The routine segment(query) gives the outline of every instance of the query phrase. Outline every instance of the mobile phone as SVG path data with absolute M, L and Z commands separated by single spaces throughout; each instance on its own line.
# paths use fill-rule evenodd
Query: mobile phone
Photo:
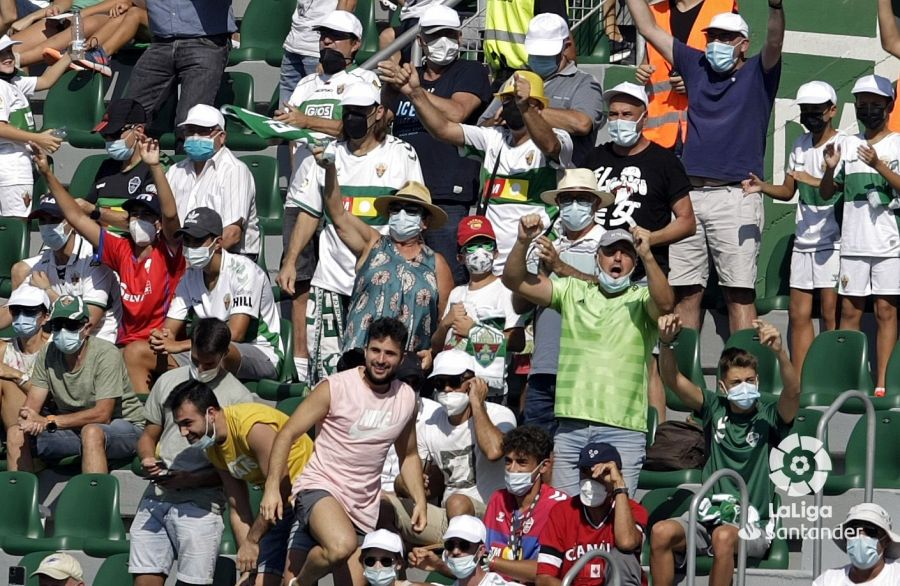
M 25 586 L 26 582 L 26 567 L 19 565 L 17 566 L 10 566 L 9 571 L 8 584 L 11 586 Z

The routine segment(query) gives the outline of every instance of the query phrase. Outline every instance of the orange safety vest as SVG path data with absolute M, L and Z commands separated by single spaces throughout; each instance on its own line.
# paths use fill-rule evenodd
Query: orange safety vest
M 900 132 L 900 104 L 895 104 L 894 108 L 890 114 L 888 121 L 888 129 L 894 132 Z
M 650 76 L 648 89 L 649 105 L 647 119 L 644 128 L 644 135 L 650 140 L 668 148 L 674 147 L 680 132 L 682 142 L 686 139 L 688 99 L 686 95 L 673 92 L 668 79 L 672 67 L 654 47 L 648 43 L 646 51 L 649 64 L 655 68 L 655 72 Z M 687 46 L 705 51 L 706 39 L 703 30 L 715 15 L 725 12 L 737 12 L 737 0 L 704 0 L 688 39 Z M 670 19 L 671 15 L 669 0 L 661 0 L 650 7 L 657 25 L 671 35 Z

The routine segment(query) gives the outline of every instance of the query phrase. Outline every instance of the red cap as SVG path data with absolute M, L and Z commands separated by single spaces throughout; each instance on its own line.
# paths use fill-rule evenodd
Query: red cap
M 461 220 L 458 226 L 458 245 L 462 246 L 471 240 L 477 237 L 485 237 L 490 239 L 496 241 L 496 237 L 492 226 L 490 222 L 486 217 L 478 215 L 466 216 Z

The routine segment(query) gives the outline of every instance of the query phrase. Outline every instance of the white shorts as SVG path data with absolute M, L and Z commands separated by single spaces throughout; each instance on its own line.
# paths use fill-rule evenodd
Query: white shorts
M 171 503 L 145 497 L 140 504 L 131 526 L 129 574 L 159 574 L 168 575 L 176 557 L 178 562 L 177 580 L 191 584 L 212 584 L 220 545 L 224 529 L 223 516 L 197 506 L 191 502 Z
M 670 246 L 670 272 L 668 278 L 671 285 L 678 286 L 699 285 L 706 288 L 709 276 L 709 259 L 710 255 L 717 272 L 720 286 L 754 289 L 757 273 L 757 261 L 763 223 L 763 206 L 760 194 L 745 195 L 740 186 L 695 187 L 690 193 L 696 220 L 696 233 Z
M 7 217 L 26 217 L 30 214 L 33 186 L 31 185 L 13 185 L 9 186 L 0 186 L 0 215 Z
M 791 257 L 790 276 L 790 287 L 803 290 L 824 289 L 833 289 L 837 285 L 840 272 L 840 257 L 839 250 L 831 249 L 816 251 L 800 251 L 794 250 Z
M 840 282 L 839 293 L 846 296 L 861 297 L 872 295 L 895 295 L 900 294 L 900 258 L 860 257 L 840 257 Z

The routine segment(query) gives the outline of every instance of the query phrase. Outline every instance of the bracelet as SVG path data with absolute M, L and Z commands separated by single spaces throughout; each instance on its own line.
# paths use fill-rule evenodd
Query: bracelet
M 628 489 L 625 487 L 620 487 L 613 490 L 612 493 L 614 497 L 620 494 L 624 494 L 624 495 L 628 496 Z

